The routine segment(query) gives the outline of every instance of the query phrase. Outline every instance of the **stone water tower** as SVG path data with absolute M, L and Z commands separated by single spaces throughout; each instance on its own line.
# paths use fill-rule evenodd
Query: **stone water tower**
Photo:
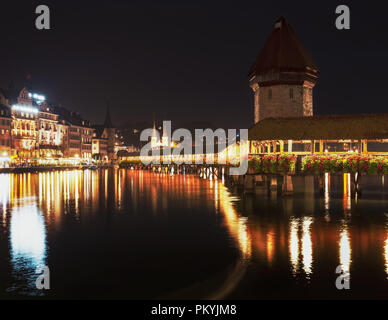
M 282 16 L 275 24 L 272 32 L 249 72 L 249 79 L 250 85 L 254 92 L 254 124 L 265 118 L 303 117 L 313 115 L 313 90 L 318 78 L 319 69 L 296 35 L 292 28 Z

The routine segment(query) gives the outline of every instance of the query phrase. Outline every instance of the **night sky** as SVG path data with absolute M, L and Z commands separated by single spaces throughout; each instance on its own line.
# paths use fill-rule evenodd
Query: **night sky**
M 2 0 L 0 19 L 0 86 L 5 87 L 12 80 L 18 88 L 23 85 L 27 75 L 31 74 L 31 86 L 36 92 L 45 94 L 49 100 L 81 113 L 84 117 L 98 123 L 103 121 L 106 106 L 109 101 L 113 121 L 117 125 L 142 121 L 152 121 L 153 112 L 158 119 L 167 119 L 181 125 L 191 121 L 209 121 L 214 127 L 247 128 L 253 124 L 253 94 L 248 85 L 248 70 L 271 32 L 275 21 L 284 15 L 320 68 L 320 79 L 314 90 L 314 114 L 387 112 L 388 20 L 381 2 L 364 1 L 360 4 L 346 2 L 351 11 L 351 30 L 341 32 L 335 28 L 335 8 L 343 1 L 188 1 L 80 1 L 17 1 Z M 35 30 L 35 7 L 40 4 L 49 5 L 51 12 L 51 30 Z

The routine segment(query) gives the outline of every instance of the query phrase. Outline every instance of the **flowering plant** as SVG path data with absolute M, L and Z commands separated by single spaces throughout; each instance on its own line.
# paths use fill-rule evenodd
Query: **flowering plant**
M 352 154 L 353 155 L 325 155 L 321 156 L 313 155 L 304 157 L 302 161 L 302 172 L 311 172 L 316 174 L 331 173 L 365 173 L 369 175 L 378 174 L 388 174 L 388 157 L 380 156 Z
M 293 173 L 295 170 L 296 156 L 291 154 L 281 154 L 277 155 L 265 155 L 260 157 L 256 156 L 251 157 L 248 161 L 250 171 L 254 173 L 267 173 L 274 174 L 283 173 L 281 174 Z

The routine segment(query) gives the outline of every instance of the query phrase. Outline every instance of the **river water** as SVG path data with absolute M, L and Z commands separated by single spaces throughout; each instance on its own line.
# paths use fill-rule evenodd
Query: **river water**
M 353 199 L 348 191 L 347 178 L 326 177 L 325 194 L 321 197 L 310 192 L 298 193 L 291 197 L 283 197 L 257 188 L 256 193 L 246 193 L 236 188 L 227 188 L 221 180 L 203 179 L 195 175 L 176 175 L 121 169 L 107 169 L 95 171 L 60 171 L 32 174 L 0 174 L 0 298 L 55 298 L 186 299 L 197 298 L 224 299 L 313 298 L 388 298 L 388 203 L 385 196 L 388 192 L 384 183 L 374 184 L 371 192 L 364 191 L 362 199 Z M 36 290 L 37 270 L 38 266 L 47 266 L 50 273 L 50 290 Z M 336 286 L 336 269 L 339 265 L 350 274 L 349 290 L 338 290 Z

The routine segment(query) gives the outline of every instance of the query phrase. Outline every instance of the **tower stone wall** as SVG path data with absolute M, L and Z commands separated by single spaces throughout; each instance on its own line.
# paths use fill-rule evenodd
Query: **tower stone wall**
M 254 119 L 255 123 L 266 118 L 291 117 L 313 116 L 313 100 L 312 96 L 313 92 L 313 84 L 310 83 L 300 84 L 291 85 L 293 84 L 280 84 L 268 86 L 261 86 L 257 84 L 252 87 L 254 94 Z

